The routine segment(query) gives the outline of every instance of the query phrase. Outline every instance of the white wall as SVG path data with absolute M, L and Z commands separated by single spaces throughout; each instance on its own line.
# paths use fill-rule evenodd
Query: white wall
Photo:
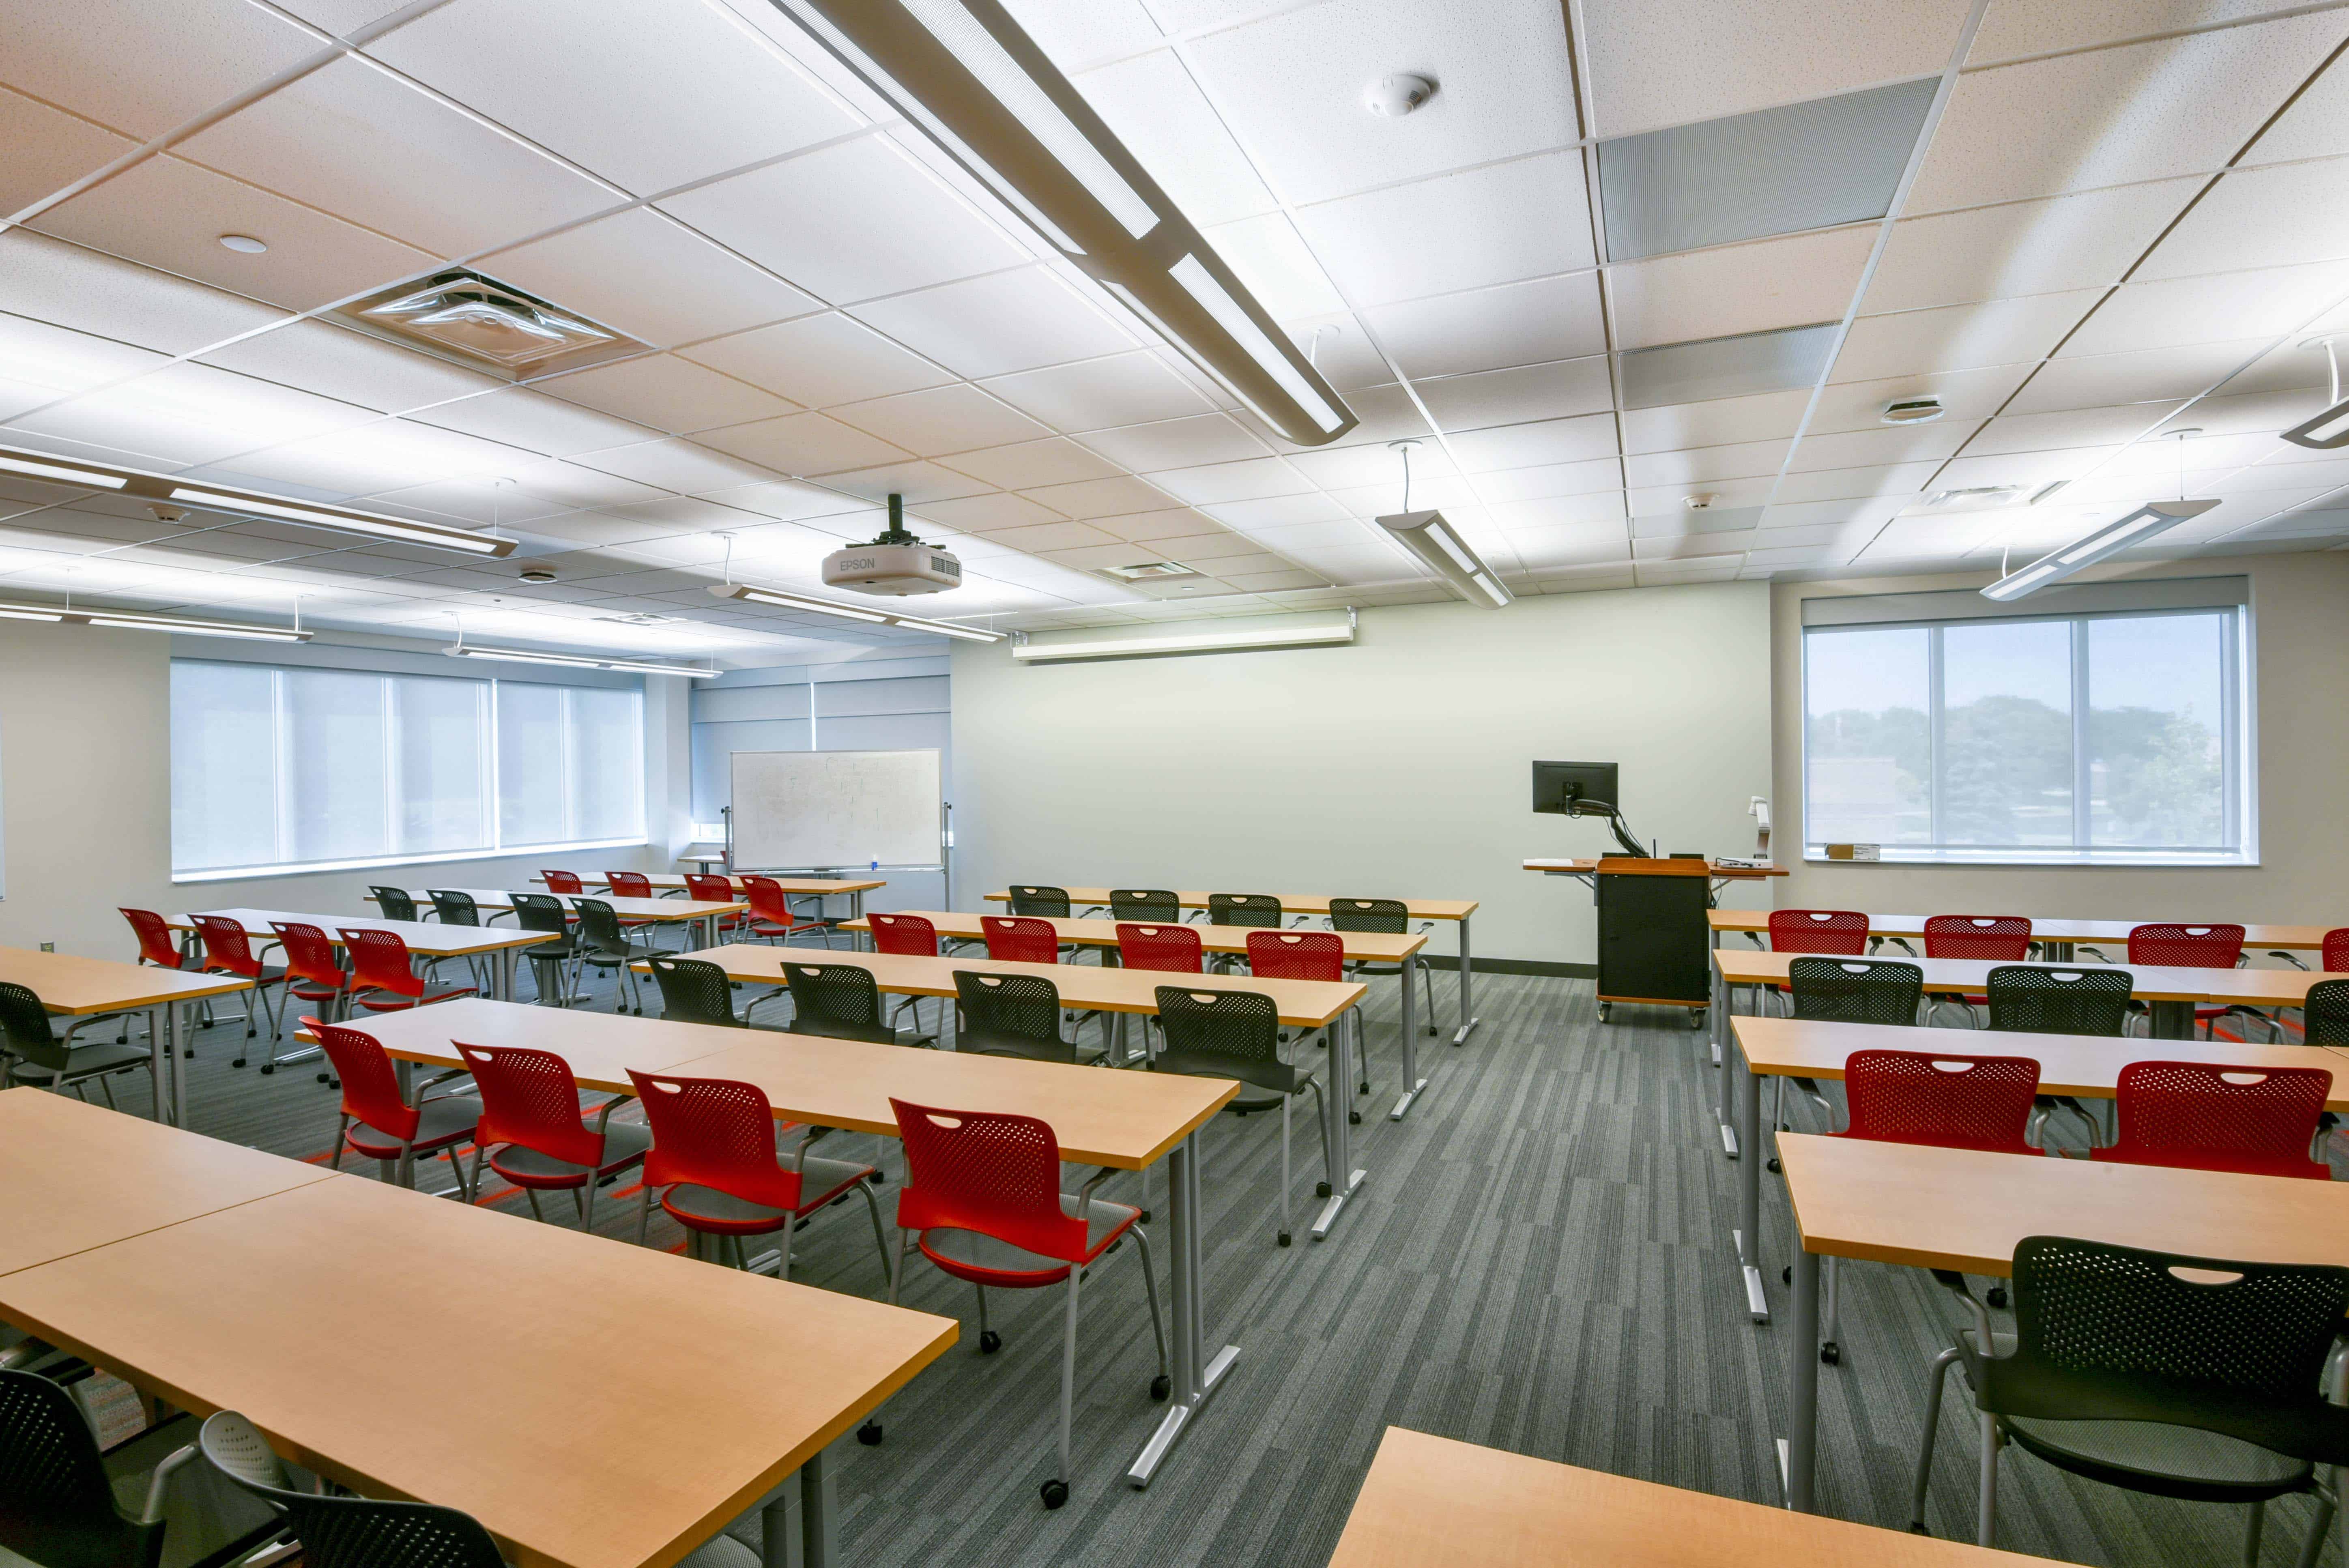
M 1591 895 L 1578 883 L 1520 871 L 1523 858 L 1596 853 L 1613 845 L 1602 823 L 1530 812 L 1529 763 L 1543 758 L 1619 762 L 1630 825 L 1669 851 L 1751 852 L 1747 799 L 1769 789 L 1769 602 L 1766 583 L 1731 583 L 1526 598 L 1500 612 L 1448 603 L 1364 609 L 1355 645 L 1016 667 L 1005 645 L 957 645 L 952 673 L 957 904 L 968 910 L 1011 880 L 1289 893 L 1478 899 L 1475 942 L 1478 955 L 1589 965 L 1596 955 Z
M 2274 553 L 2130 569 L 2127 577 L 2228 574 L 2251 576 L 2261 865 L 2183 869 L 1957 867 L 1850 863 L 1806 866 L 1800 861 L 1801 600 L 1808 596 L 1980 587 L 1991 579 L 1983 574 L 1776 584 L 1773 603 L 1776 799 L 1784 804 L 1776 854 L 1795 873 L 1777 882 L 1776 907 L 1837 907 L 1887 913 L 2002 913 L 2084 919 L 2199 919 L 2349 925 L 2349 553 Z

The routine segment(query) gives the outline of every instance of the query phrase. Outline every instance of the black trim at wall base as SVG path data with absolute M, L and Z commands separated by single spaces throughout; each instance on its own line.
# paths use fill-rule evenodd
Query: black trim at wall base
M 1486 957 L 1471 954 L 1476 973 L 1584 978 L 1596 978 L 1598 967 L 1593 964 L 1584 964 Z M 1456 970 L 1459 965 L 1456 954 L 1423 954 L 1421 962 L 1428 968 L 1439 970 Z

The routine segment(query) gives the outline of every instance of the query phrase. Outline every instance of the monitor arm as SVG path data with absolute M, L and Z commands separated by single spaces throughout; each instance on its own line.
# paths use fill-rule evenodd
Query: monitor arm
M 1612 804 L 1576 796 L 1567 800 L 1568 814 L 1574 817 L 1600 816 L 1607 820 L 1619 844 L 1629 853 L 1637 858 L 1650 858 L 1651 851 L 1630 834 L 1623 822 L 1619 808 Z

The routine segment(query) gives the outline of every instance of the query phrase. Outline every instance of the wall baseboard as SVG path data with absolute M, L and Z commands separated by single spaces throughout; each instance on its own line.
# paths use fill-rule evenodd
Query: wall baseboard
M 1579 978 L 1596 978 L 1596 964 L 1588 964 L 1485 957 L 1471 954 L 1476 974 L 1499 974 Z M 1432 970 L 1456 971 L 1459 965 L 1457 955 L 1423 954 L 1421 962 Z

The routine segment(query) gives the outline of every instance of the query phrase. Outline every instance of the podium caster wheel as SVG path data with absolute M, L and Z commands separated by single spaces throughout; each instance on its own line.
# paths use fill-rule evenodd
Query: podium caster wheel
M 1690 1026 L 1692 1031 L 1705 1029 L 1707 1020 L 1705 1013 L 1702 1009 L 1692 1009 L 1690 1016 Z
M 1043 1483 L 1040 1489 L 1040 1494 L 1044 1506 L 1049 1510 L 1056 1510 L 1065 1505 L 1069 1497 L 1069 1488 L 1063 1480 L 1056 1479 Z
M 999 1350 L 1001 1344 L 1000 1336 L 991 1329 L 981 1333 L 978 1343 L 978 1347 L 981 1354 L 992 1354 Z
M 1839 1346 L 1834 1342 L 1826 1342 L 1820 1348 L 1819 1356 L 1822 1363 L 1830 1366 L 1839 1365 L 1840 1359 Z
M 1598 1006 L 1597 1016 L 1599 1022 L 1606 1023 L 1610 1021 L 1611 1004 L 1601 1002 Z
M 884 1429 L 882 1424 L 877 1421 L 869 1420 L 859 1427 L 857 1438 L 860 1444 L 869 1447 L 878 1446 L 883 1442 Z

